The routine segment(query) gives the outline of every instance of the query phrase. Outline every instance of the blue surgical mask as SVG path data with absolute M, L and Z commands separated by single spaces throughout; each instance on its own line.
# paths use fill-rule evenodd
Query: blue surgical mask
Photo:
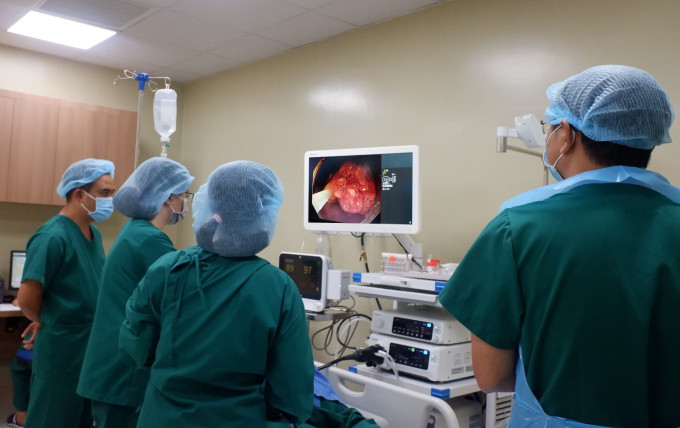
M 549 139 L 562 125 L 561 124 L 555 128 L 546 139 L 546 149 L 545 149 L 542 157 L 544 166 L 548 168 L 550 173 L 556 181 L 562 181 L 563 177 L 560 174 L 556 169 L 557 164 L 564 154 L 565 153 L 561 153 L 553 164 L 549 164 L 547 157 L 547 146 Z
M 85 191 L 86 194 L 91 198 L 95 200 L 95 211 L 89 211 L 81 202 L 81 205 L 88 213 L 93 220 L 98 223 L 107 220 L 112 214 L 114 210 L 113 201 L 113 197 L 94 197 Z
M 168 225 L 173 225 L 179 222 L 184 219 L 187 209 L 188 203 L 186 198 L 182 198 L 183 202 L 183 207 L 181 211 L 175 211 L 173 207 L 170 204 L 169 206 L 172 211 L 172 212 L 167 222 Z

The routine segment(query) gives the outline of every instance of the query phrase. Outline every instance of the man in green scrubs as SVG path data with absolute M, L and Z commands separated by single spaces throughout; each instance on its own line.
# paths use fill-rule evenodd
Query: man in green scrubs
M 99 231 L 91 222 L 106 220 L 113 211 L 112 199 L 115 189 L 113 182 L 114 166 L 109 160 L 86 159 L 75 163 L 66 170 L 56 191 L 59 195 L 66 198 L 66 204 L 58 214 L 41 226 L 28 242 L 26 262 L 17 301 L 24 314 L 33 321 L 40 322 L 41 327 L 35 339 L 29 408 L 25 426 L 29 428 L 92 427 L 90 402 L 76 394 L 76 388 L 96 305 L 97 291 L 105 256 Z
M 138 421 L 140 427 L 240 427 L 289 426 L 284 420 L 305 421 L 312 412 L 314 366 L 302 301 L 295 285 L 287 274 L 255 255 L 268 246 L 273 235 L 283 197 L 283 185 L 271 169 L 251 161 L 236 161 L 218 167 L 196 194 L 193 205 L 194 229 L 198 246 L 165 255 L 152 265 L 127 304 L 126 317 L 120 332 L 120 351 L 125 361 L 138 367 L 151 367 L 151 374 Z
M 97 428 L 133 428 L 137 426 L 138 409 L 141 405 L 149 376 L 149 368 L 136 369 L 128 366 L 119 358 L 118 336 L 121 324 L 125 318 L 125 305 L 150 265 L 162 255 L 176 250 L 163 230 L 166 225 L 175 224 L 184 217 L 191 195 L 187 191 L 194 178 L 184 166 L 168 158 L 156 157 L 143 162 L 124 183 L 114 197 L 113 202 L 117 211 L 131 218 L 125 225 L 116 239 L 105 261 L 99 292 L 96 311 L 77 390 L 78 394 L 92 400 L 92 413 Z
M 472 352 L 474 370 L 480 389 L 487 391 L 516 391 L 509 427 L 680 427 L 680 333 L 680 191 L 661 176 L 646 169 L 653 148 L 671 141 L 668 131 L 673 120 L 673 109 L 665 92 L 651 75 L 639 69 L 622 66 L 598 66 L 550 86 L 546 92 L 551 103 L 545 113 L 549 127 L 544 162 L 558 182 L 508 200 L 470 248 L 439 297 L 441 304 L 473 333 Z

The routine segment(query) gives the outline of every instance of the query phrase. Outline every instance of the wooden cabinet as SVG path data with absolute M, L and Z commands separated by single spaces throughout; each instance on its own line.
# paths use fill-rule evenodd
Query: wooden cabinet
M 6 200 L 7 190 L 9 159 L 11 135 L 12 114 L 14 99 L 0 96 L 0 200 Z
M 62 205 L 65 201 L 56 194 L 56 188 L 65 169 L 74 162 L 91 157 L 111 160 L 115 165 L 115 183 L 119 187 L 134 169 L 136 126 L 136 113 L 132 112 L 0 90 L 0 169 L 0 201 L 55 205 Z

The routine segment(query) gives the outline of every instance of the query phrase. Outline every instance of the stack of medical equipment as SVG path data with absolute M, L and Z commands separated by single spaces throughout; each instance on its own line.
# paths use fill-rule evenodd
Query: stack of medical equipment
M 367 341 L 369 348 L 379 347 L 385 350 L 376 354 L 385 358 L 375 362 L 375 367 L 360 365 L 350 367 L 350 371 L 360 375 L 443 400 L 452 407 L 460 427 L 481 426 L 482 405 L 478 402 L 460 397 L 479 391 L 473 376 L 471 359 L 470 332 L 438 303 L 437 296 L 444 287 L 455 266 L 447 266 L 440 270 L 441 264 L 436 262 L 437 270 L 423 271 L 410 254 L 382 253 L 382 273 L 353 273 L 350 291 L 356 295 L 373 298 L 386 298 L 394 300 L 393 308 L 373 311 L 371 326 L 371 333 Z M 434 420 L 428 426 L 446 426 L 446 418 L 436 412 L 431 415 Z

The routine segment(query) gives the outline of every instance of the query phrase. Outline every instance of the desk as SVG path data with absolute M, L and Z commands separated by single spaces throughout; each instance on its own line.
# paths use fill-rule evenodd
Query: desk
M 10 303 L 0 303 L 0 318 L 7 317 L 23 317 L 23 314 L 19 307 L 15 306 Z

